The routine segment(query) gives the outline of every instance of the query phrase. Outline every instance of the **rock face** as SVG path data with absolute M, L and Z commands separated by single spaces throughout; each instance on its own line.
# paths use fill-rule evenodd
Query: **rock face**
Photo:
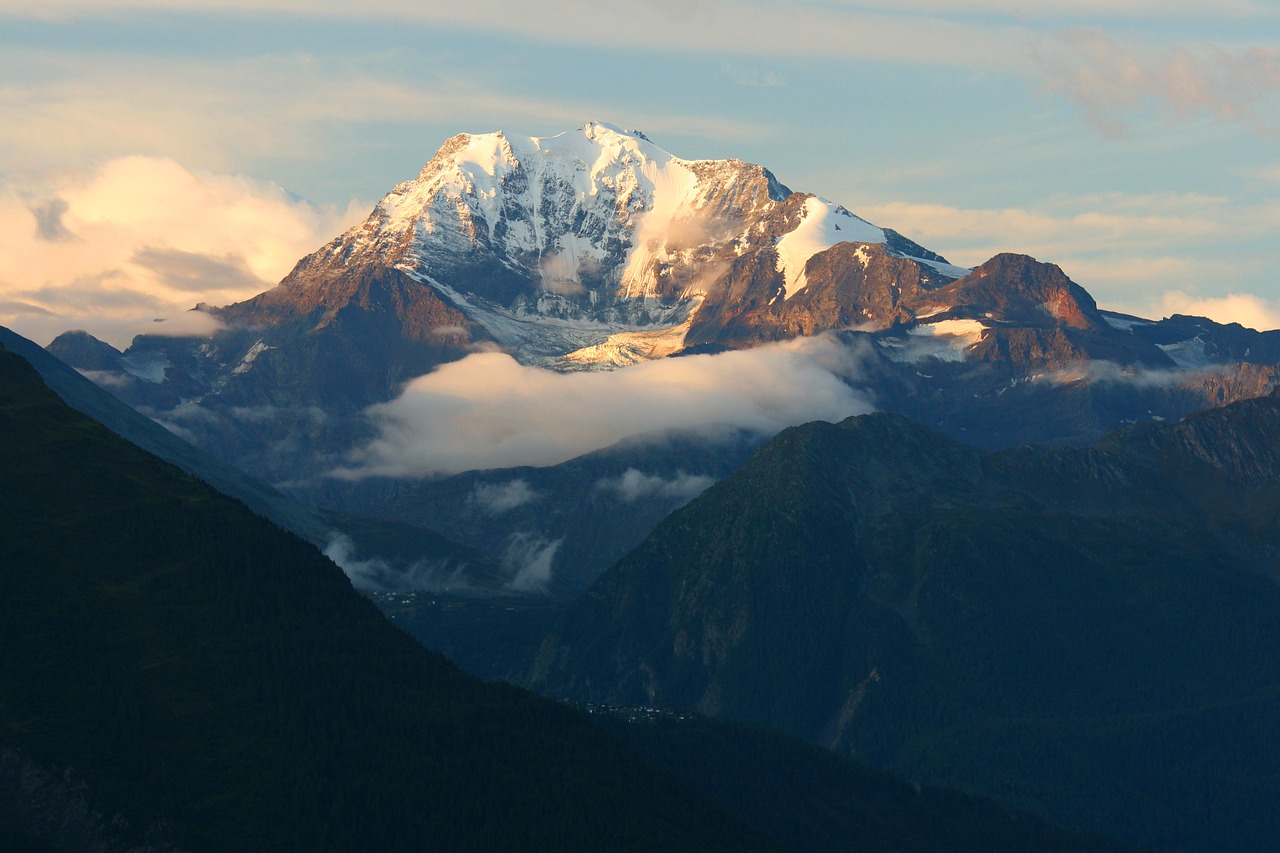
M 607 369 L 700 346 L 739 347 L 896 316 L 899 291 L 917 293 L 964 274 L 935 254 L 815 196 L 792 193 L 761 167 L 737 161 L 686 161 L 668 154 L 642 136 L 595 123 L 545 140 L 496 133 L 448 139 L 416 179 L 395 187 L 364 222 L 302 260 L 277 287 L 248 301 L 221 308 L 198 306 L 225 326 L 207 339 L 142 336 L 113 363 L 79 336 L 61 336 L 50 348 L 127 400 L 215 454 L 280 481 L 297 480 L 333 466 L 334 457 L 370 436 L 360 411 L 395 396 L 406 381 L 481 348 L 501 347 L 523 362 L 560 370 Z
M 1248 849 L 1275 835 L 1274 818 L 1259 818 L 1263 798 L 1276 796 L 1277 668 L 1280 656 L 1280 395 L 1193 416 L 1178 425 L 1151 424 L 1115 433 L 1095 448 L 1022 448 L 986 455 L 895 415 L 879 414 L 788 429 L 764 446 L 746 465 L 674 514 L 571 606 L 523 674 L 523 682 L 555 697 L 684 708 L 777 727 L 919 780 L 997 794 L 1010 803 L 1158 847 Z
M 967 272 L 892 232 L 885 231 L 816 196 L 790 192 L 762 167 L 736 161 L 687 161 L 670 155 L 642 136 L 596 123 L 550 138 L 462 134 L 447 141 L 414 180 L 401 184 L 379 203 L 367 220 L 303 261 L 275 292 L 215 313 L 232 325 L 326 322 L 346 305 L 391 312 L 402 318 L 405 339 L 494 340 L 525 361 L 566 369 L 643 360 L 697 344 L 740 345 L 839 328 L 871 318 L 882 324 L 893 318 L 899 291 L 916 294 Z M 379 300 L 359 285 L 393 271 L 457 309 L 454 315 L 427 307 L 425 297 Z

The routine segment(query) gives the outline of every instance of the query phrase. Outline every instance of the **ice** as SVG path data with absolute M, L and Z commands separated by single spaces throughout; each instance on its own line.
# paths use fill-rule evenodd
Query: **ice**
M 1163 351 L 1181 368 L 1196 370 L 1210 366 L 1216 363 L 1206 352 L 1205 343 L 1201 338 L 1196 337 L 1189 340 L 1167 345 L 1156 345 Z
M 918 362 L 926 358 L 934 358 L 942 361 L 955 362 L 964 361 L 969 349 L 979 342 L 988 327 L 978 320 L 952 319 L 929 323 L 923 323 L 908 330 L 905 336 L 885 336 L 876 340 L 887 358 L 900 362 Z

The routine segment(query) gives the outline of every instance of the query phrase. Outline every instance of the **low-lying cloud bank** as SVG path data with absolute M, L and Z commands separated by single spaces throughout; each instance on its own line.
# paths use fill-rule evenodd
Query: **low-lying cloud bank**
M 410 382 L 399 399 L 372 407 L 368 412 L 379 428 L 378 438 L 352 455 L 349 463 L 332 474 L 349 480 L 367 476 L 407 477 L 524 465 L 553 465 L 641 433 L 733 426 L 769 435 L 791 425 L 816 420 L 835 421 L 875 409 L 866 394 L 849 385 L 858 378 L 863 348 L 846 346 L 830 334 L 723 354 L 661 359 L 610 372 L 563 374 L 520 364 L 505 353 L 477 353 Z

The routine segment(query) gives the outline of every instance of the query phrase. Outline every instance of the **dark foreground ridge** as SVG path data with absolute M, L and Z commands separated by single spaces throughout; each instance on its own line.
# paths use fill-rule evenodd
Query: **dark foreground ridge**
M 20 357 L 0 350 L 0 790 L 0 825 L 10 837 L 35 837 L 56 849 L 167 849 L 218 850 L 772 849 L 773 843 L 664 773 L 652 770 L 577 713 L 510 687 L 485 684 L 424 649 L 386 622 L 315 549 L 168 465 L 128 445 L 59 401 Z

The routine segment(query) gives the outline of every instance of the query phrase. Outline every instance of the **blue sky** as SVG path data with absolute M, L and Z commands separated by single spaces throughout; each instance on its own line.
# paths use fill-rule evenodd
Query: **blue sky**
M 793 189 L 817 193 L 968 266 L 1001 251 L 1021 251 L 1060 265 L 1105 307 L 1157 317 L 1185 310 L 1271 329 L 1280 321 L 1280 3 L 1245 0 L 1191 3 L 1132 0 L 780 2 L 561 0 L 445 3 L 380 0 L 359 4 L 289 0 L 147 0 L 0 2 L 0 322 L 44 343 L 63 328 L 84 327 L 120 345 L 158 316 L 172 317 L 199 300 L 221 305 L 270 287 L 295 261 L 359 218 L 397 182 L 414 176 L 444 138 L 461 131 L 551 135 L 595 119 L 638 130 L 679 157 L 735 157 L 764 164 Z

